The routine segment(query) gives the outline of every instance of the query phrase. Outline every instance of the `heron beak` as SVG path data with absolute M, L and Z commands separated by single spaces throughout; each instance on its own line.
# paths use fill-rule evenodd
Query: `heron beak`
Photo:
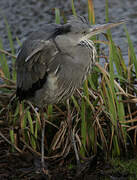
M 120 25 L 125 23 L 127 21 L 119 21 L 121 22 L 113 23 L 109 23 L 101 25 L 100 24 L 91 26 L 91 28 L 89 28 L 89 33 L 84 36 L 84 37 L 82 38 L 87 39 L 91 37 L 100 33 L 104 32 L 104 31 L 109 29 Z

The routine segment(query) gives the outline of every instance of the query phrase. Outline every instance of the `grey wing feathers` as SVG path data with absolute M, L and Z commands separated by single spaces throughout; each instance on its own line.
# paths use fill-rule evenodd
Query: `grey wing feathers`
M 16 93 L 20 100 L 22 100 L 27 96 L 33 95 L 34 91 L 41 87 L 46 79 L 46 78 L 48 71 L 48 65 L 51 59 L 52 60 L 54 58 L 54 54 L 56 50 L 55 44 L 51 42 L 53 41 L 46 40 L 48 41 L 40 40 L 32 40 L 31 42 L 27 42 L 25 43 L 30 43 L 29 45 L 24 43 L 20 51 L 16 61 L 17 79 L 17 91 Z

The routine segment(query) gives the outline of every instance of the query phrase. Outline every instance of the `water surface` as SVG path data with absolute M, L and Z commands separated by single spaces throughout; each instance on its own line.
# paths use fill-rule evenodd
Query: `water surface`
M 16 40 L 16 35 L 22 42 L 26 38 L 29 33 L 38 28 L 40 28 L 43 23 L 47 23 L 54 22 L 54 12 L 53 8 L 56 7 L 60 8 L 66 16 L 71 14 L 71 0 L 34 0 L 27 0 L 29 1 L 23 0 L 0 0 L 0 36 L 3 41 L 4 45 L 4 49 L 9 50 L 9 44 L 3 16 L 7 18 L 9 24 L 13 35 L 13 39 L 15 42 L 15 47 L 17 50 L 18 46 Z M 137 37 L 136 33 L 137 29 L 137 0 L 109 0 L 109 18 L 111 22 L 117 21 L 121 19 L 128 19 L 127 27 L 130 34 L 135 48 L 135 52 L 137 53 Z M 122 50 L 124 56 L 127 60 L 127 44 L 124 30 L 122 25 L 118 27 L 113 29 L 112 33 L 114 41 L 119 45 Z M 105 0 L 94 0 L 95 11 L 96 19 L 96 23 L 105 23 Z M 82 15 L 87 15 L 87 0 L 75 0 L 75 6 L 78 13 Z

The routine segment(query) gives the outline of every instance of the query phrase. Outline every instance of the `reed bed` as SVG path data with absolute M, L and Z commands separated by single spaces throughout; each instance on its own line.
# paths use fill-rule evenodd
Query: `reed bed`
M 45 146 L 46 155 L 44 159 L 57 160 L 71 156 L 68 155 L 72 154 L 71 159 L 75 160 L 74 152 L 69 133 L 71 127 L 80 156 L 83 159 L 90 157 L 99 153 L 103 154 L 105 158 L 123 156 L 131 151 L 133 152 L 137 142 L 136 140 L 137 132 L 137 60 L 133 45 L 126 27 L 126 25 L 122 28 L 124 29 L 128 46 L 128 66 L 126 66 L 125 61 L 120 48 L 115 43 L 112 38 L 111 31 L 107 31 L 105 34 L 105 41 L 100 41 L 100 36 L 92 37 L 98 51 L 98 55 L 95 67 L 94 67 L 92 72 L 88 77 L 81 89 L 76 90 L 75 94 L 70 99 L 68 109 L 66 102 L 61 104 L 48 106 L 45 110 L 46 125 Z M 17 151 L 21 153 L 28 150 L 40 156 L 41 134 L 41 124 L 39 111 L 30 102 L 25 101 L 20 104 L 16 98 L 15 94 L 16 86 L 15 54 L 14 43 L 12 39 L 12 35 L 8 23 L 5 17 L 5 22 L 7 30 L 11 52 L 11 54 L 3 49 L 2 39 L 0 39 L 0 77 L 1 81 L 0 88 L 0 121 L 1 127 L 7 127 L 9 131 L 9 136 L 5 138 L 0 129 L 0 136 L 5 139 L 11 147 L 12 152 Z M 88 15 L 90 24 L 95 24 L 95 19 L 94 6 L 92 0 L 88 0 Z M 55 19 L 56 23 L 60 23 L 60 11 L 56 7 L 55 12 Z M 109 22 L 108 11 L 108 2 L 106 1 L 106 22 Z M 105 45 L 107 50 L 107 55 L 101 50 L 101 44 Z M 77 15 L 73 0 L 72 1 L 72 11 L 75 16 Z M 9 68 L 7 58 L 10 55 L 12 67 Z M 102 59 L 104 63 L 101 66 Z M 71 116 L 68 118 L 68 113 Z

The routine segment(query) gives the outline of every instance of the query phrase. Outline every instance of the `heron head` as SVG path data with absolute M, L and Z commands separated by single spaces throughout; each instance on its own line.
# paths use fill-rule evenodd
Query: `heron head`
M 121 21 L 117 23 L 109 23 L 101 25 L 100 24 L 96 25 L 90 25 L 87 19 L 83 16 L 79 16 L 75 17 L 76 16 L 71 16 L 68 21 L 66 25 L 66 26 L 70 26 L 69 27 L 68 35 L 69 33 L 74 39 L 78 39 L 80 41 L 86 39 L 87 39 L 102 32 L 104 32 L 104 31 L 119 25 L 124 23 L 126 21 Z

